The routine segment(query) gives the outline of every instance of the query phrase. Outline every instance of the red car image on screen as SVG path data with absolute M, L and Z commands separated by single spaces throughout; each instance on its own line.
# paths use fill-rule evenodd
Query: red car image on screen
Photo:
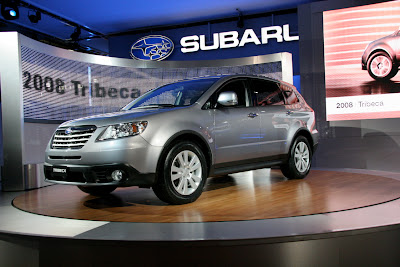
M 392 34 L 376 40 L 368 44 L 362 56 L 362 70 L 368 70 L 369 75 L 373 78 L 377 80 L 387 80 L 393 78 L 397 73 L 399 68 L 400 60 L 400 30 L 397 30 Z

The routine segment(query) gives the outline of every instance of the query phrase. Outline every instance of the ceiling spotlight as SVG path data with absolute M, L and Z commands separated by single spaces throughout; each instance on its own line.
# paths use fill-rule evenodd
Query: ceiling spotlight
M 3 1 L 3 3 L 1 5 L 1 15 L 7 20 L 14 20 L 19 18 L 19 11 L 18 7 L 16 3 L 12 1 Z
M 81 29 L 80 27 L 76 27 L 75 31 L 72 33 L 70 37 L 72 41 L 78 41 L 81 33 Z
M 28 17 L 30 21 L 30 22 L 35 24 L 39 22 L 41 19 L 41 13 L 42 12 L 38 11 L 29 10 Z
M 244 21 L 243 16 L 241 11 L 237 8 L 236 10 L 238 13 L 237 27 L 239 28 L 243 28 L 244 26 Z

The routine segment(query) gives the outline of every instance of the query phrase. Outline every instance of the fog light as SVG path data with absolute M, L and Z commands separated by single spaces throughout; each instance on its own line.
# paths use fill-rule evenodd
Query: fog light
M 114 181 L 120 181 L 123 177 L 123 171 L 119 170 L 116 170 L 112 172 L 111 176 Z

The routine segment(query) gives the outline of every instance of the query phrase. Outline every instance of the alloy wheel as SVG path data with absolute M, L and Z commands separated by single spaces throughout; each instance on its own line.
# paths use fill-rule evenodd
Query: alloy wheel
M 172 184 L 177 192 L 182 195 L 189 195 L 193 193 L 199 186 L 202 180 L 202 167 L 201 162 L 198 156 L 193 152 L 189 150 L 184 150 L 178 153 L 172 162 L 171 171 L 171 178 Z
M 391 72 L 392 68 L 392 64 L 391 60 L 388 57 L 381 55 L 374 57 L 370 64 L 371 71 L 375 76 L 380 77 L 386 77 Z
M 302 142 L 300 142 L 296 145 L 295 150 L 294 158 L 296 169 L 301 173 L 302 173 L 308 170 L 310 162 L 310 152 L 306 143 Z

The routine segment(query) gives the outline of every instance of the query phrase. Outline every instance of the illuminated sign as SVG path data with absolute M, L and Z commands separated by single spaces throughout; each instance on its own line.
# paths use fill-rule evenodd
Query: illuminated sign
M 206 45 L 206 39 L 205 35 L 195 35 L 183 37 L 180 41 L 181 47 L 182 45 L 181 52 L 184 53 L 195 52 L 201 50 L 205 51 L 210 50 L 223 49 L 227 48 L 242 47 L 248 43 L 252 43 L 256 45 L 264 44 L 268 43 L 270 39 L 276 39 L 276 41 L 280 43 L 286 41 L 295 41 L 299 40 L 299 36 L 290 36 L 290 32 L 289 25 L 288 24 L 281 26 L 275 26 L 265 27 L 261 28 L 261 38 L 259 38 L 253 29 L 246 29 L 240 39 L 239 36 L 239 32 L 235 31 L 231 31 L 218 33 L 214 33 L 212 43 L 211 45 Z
M 325 65 L 326 104 L 327 121 L 355 120 L 389 118 L 400 118 L 400 92 L 399 88 L 400 78 L 398 71 L 398 59 L 400 35 L 399 29 L 400 19 L 400 1 L 395 1 L 328 11 L 323 12 L 324 53 Z
M 24 119 L 55 120 L 64 121 L 103 113 L 116 112 L 131 101 L 151 89 L 176 81 L 201 76 L 213 76 L 223 74 L 245 73 L 266 76 L 277 79 L 282 79 L 282 62 L 278 60 L 269 61 L 261 60 L 258 64 L 226 66 L 210 66 L 187 68 L 184 63 L 174 68 L 140 68 L 104 65 L 63 58 L 46 54 L 25 46 L 21 46 L 22 80 Z
M 159 35 L 149 35 L 151 36 L 146 36 L 138 40 L 132 45 L 131 50 L 131 57 L 135 59 L 149 61 L 159 61 L 163 60 L 169 56 L 172 52 L 174 48 L 173 42 L 167 37 Z

